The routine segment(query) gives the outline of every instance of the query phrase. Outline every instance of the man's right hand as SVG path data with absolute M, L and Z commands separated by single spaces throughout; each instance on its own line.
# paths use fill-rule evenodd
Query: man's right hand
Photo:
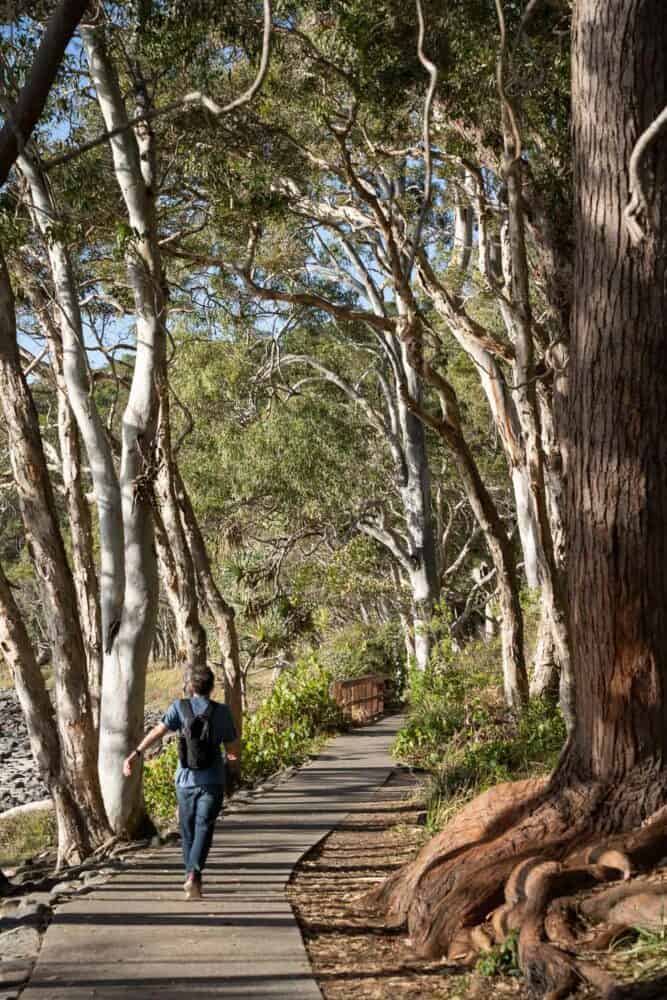
M 123 773 L 126 778 L 131 776 L 134 763 L 138 755 L 133 751 L 123 762 Z

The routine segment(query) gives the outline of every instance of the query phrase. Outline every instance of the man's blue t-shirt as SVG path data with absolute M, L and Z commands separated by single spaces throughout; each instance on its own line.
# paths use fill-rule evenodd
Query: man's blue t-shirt
M 229 707 L 225 703 L 216 703 L 210 722 L 211 730 L 216 748 L 216 758 L 214 764 L 208 768 L 195 770 L 178 766 L 175 777 L 176 786 L 224 785 L 225 781 L 223 757 L 220 748 L 220 743 L 231 743 L 238 737 Z M 163 716 L 161 721 L 171 732 L 178 732 L 183 728 L 184 720 L 179 701 L 175 700 L 170 706 Z M 196 695 L 190 698 L 190 702 L 194 716 L 203 714 L 209 704 L 209 698 Z

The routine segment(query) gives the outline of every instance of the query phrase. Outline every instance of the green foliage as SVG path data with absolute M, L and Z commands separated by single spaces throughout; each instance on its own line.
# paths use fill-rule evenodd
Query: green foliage
M 423 673 L 410 671 L 408 697 L 410 708 L 407 722 L 394 743 L 394 754 L 398 760 L 433 772 L 427 806 L 427 828 L 431 834 L 442 828 L 456 807 L 468 798 L 497 783 L 548 772 L 555 766 L 565 740 L 565 727 L 557 705 L 549 699 L 533 699 L 521 715 L 512 714 L 505 708 L 502 692 L 502 679 L 499 667 L 500 653 L 497 641 L 487 643 L 477 640 L 469 643 L 462 652 L 439 656 L 438 646 L 429 669 Z
M 338 679 L 347 679 L 376 673 L 388 679 L 387 690 L 389 705 L 398 705 L 402 700 L 406 678 L 406 661 L 404 640 L 399 624 L 394 622 L 377 625 L 367 625 L 357 622 L 336 631 L 317 648 L 317 660 Z
M 479 642 L 470 643 L 464 652 L 455 658 L 448 639 L 444 639 L 434 648 L 429 668 L 423 672 L 414 667 L 409 670 L 408 687 L 409 716 L 405 726 L 398 735 L 394 747 L 396 758 L 419 767 L 434 768 L 440 764 L 444 752 L 451 752 L 452 746 L 464 746 L 488 728 L 499 713 L 499 674 L 496 662 L 499 651 L 497 642 L 486 644 Z
M 488 977 L 499 975 L 521 976 L 518 955 L 518 931 L 512 931 L 501 945 L 495 946 L 480 957 L 476 965 L 476 971 L 483 976 Z
M 655 931 L 638 928 L 631 934 L 633 939 L 625 937 L 616 945 L 610 963 L 614 972 L 624 979 L 630 978 L 634 981 L 651 980 L 664 975 L 667 968 L 667 926 Z
M 143 779 L 145 804 L 148 813 L 158 826 L 167 825 L 174 817 L 177 805 L 175 786 L 174 781 L 175 771 L 178 764 L 178 744 L 176 740 L 172 740 L 158 755 L 146 762 Z
M 245 725 L 242 765 L 242 776 L 245 781 L 255 782 L 284 767 L 303 763 L 318 736 L 341 728 L 343 724 L 339 708 L 328 692 L 334 675 L 312 657 L 298 664 L 295 670 L 284 672 L 275 685 L 270 695 Z

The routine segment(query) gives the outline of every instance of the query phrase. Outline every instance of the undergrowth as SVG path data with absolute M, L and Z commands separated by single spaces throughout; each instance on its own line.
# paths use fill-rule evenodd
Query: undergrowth
M 636 938 L 632 941 L 625 939 L 618 943 L 614 950 L 610 963 L 615 973 L 625 976 L 629 971 L 634 981 L 650 980 L 658 976 L 665 976 L 667 972 L 667 926 L 657 932 L 636 928 Z
M 47 848 L 55 846 L 57 837 L 55 815 L 52 809 L 26 810 L 19 815 L 0 819 L 0 862 L 4 864 L 24 861 Z
M 397 760 L 430 773 L 427 801 L 426 833 L 432 834 L 441 829 L 466 801 L 495 784 L 548 773 L 556 764 L 566 736 L 565 727 L 556 702 L 546 699 L 533 699 L 521 715 L 510 713 L 503 702 L 500 640 L 472 640 L 461 651 L 454 649 L 446 633 L 435 645 L 430 665 L 425 672 L 410 669 L 408 688 L 408 719 L 395 741 L 393 752 Z
M 521 976 L 518 954 L 518 931 L 512 931 L 502 944 L 495 946 L 481 955 L 476 964 L 476 970 L 481 976 L 490 977 L 499 975 L 514 976 Z

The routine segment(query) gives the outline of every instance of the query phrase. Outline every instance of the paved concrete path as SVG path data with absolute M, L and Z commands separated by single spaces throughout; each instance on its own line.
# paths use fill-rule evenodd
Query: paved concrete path
M 331 740 L 322 753 L 288 780 L 238 812 L 228 813 L 218 829 L 205 874 L 205 899 L 192 903 L 183 900 L 181 855 L 177 847 L 165 847 L 152 852 L 141 852 L 124 871 L 91 892 L 59 907 L 47 931 L 37 963 L 21 1000 L 178 1000 L 212 998 L 283 998 L 291 1000 L 321 1000 L 298 927 L 283 890 L 300 857 L 369 797 L 386 780 L 393 767 L 388 751 L 401 720 L 395 716 Z

